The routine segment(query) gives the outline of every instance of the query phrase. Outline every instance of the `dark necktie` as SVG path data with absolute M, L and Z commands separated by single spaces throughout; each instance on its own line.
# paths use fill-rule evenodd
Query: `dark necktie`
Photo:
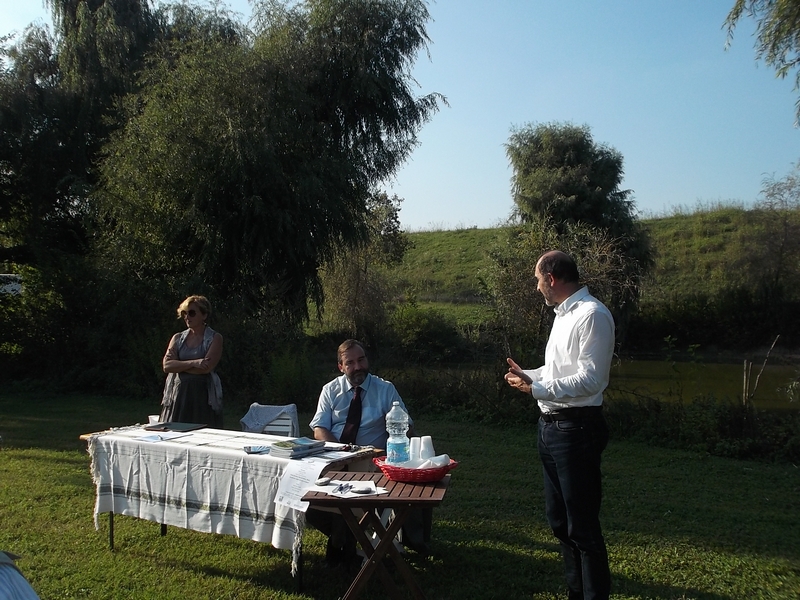
M 354 389 L 354 395 L 349 408 L 345 425 L 342 433 L 340 437 L 340 442 L 351 444 L 355 443 L 361 420 L 362 411 L 361 388 L 357 386 Z

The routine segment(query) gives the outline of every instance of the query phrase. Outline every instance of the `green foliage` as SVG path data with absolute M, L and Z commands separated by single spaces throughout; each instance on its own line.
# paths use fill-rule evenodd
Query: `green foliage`
M 465 359 L 466 341 L 460 336 L 454 323 L 435 309 L 420 308 L 414 302 L 399 304 L 391 316 L 390 325 L 393 338 L 393 348 L 395 360 L 417 364 L 429 362 L 445 362 Z
M 786 76 L 800 65 L 800 6 L 795 0 L 736 0 L 725 21 L 728 32 L 728 43 L 731 43 L 736 25 L 745 14 L 756 20 L 756 55 L 776 70 L 777 75 L 782 78 Z M 800 69 L 795 75 L 795 89 L 800 88 Z M 800 117 L 800 100 L 796 103 L 798 117 Z
M 428 417 L 443 416 L 455 423 L 463 422 L 505 424 L 524 424 L 535 427 L 539 412 L 527 397 L 512 390 L 502 378 L 507 368 L 501 359 L 497 358 L 490 362 L 458 364 L 441 364 L 433 360 L 416 364 L 408 368 L 384 369 L 381 374 L 393 381 L 401 393 L 412 414 Z
M 603 227 L 612 231 L 612 235 L 618 235 L 633 222 L 633 204 L 627 199 L 631 191 L 619 189 L 623 176 L 622 155 L 611 147 L 595 144 L 587 126 L 579 127 L 567 124 L 551 123 L 514 129 L 505 147 L 513 170 L 513 193 L 518 215 L 526 222 L 537 216 L 548 216 L 558 228 L 563 224 L 581 222 Z
M 136 0 L 109 0 L 101 3 L 82 0 L 50 0 L 56 37 L 51 37 L 46 29 L 37 26 L 28 28 L 16 45 L 3 44 L 0 53 L 6 68 L 0 69 L 0 169 L 3 173 L 0 186 L 0 262 L 28 265 L 41 269 L 59 269 L 58 260 L 60 253 L 83 257 L 89 250 L 94 214 L 87 197 L 96 182 L 95 165 L 99 151 L 109 132 L 117 126 L 114 103 L 116 97 L 133 90 L 135 73 L 141 68 L 144 54 L 156 34 L 155 22 L 146 3 Z
M 395 196 L 390 199 L 385 192 L 370 196 L 366 221 L 368 233 L 367 241 L 353 248 L 342 248 L 323 268 L 320 274 L 325 300 L 320 327 L 325 330 L 344 332 L 345 336 L 359 339 L 370 346 L 381 342 L 387 328 L 389 302 L 397 296 L 396 287 L 387 274 L 387 269 L 402 262 L 410 243 L 407 235 L 400 229 L 399 214 L 400 199 Z
M 271 4 L 270 20 L 257 31 L 251 45 L 236 37 L 200 36 L 168 45 L 152 60 L 141 81 L 142 91 L 127 100 L 126 127 L 109 144 L 102 167 L 104 185 L 97 196 L 112 227 L 104 255 L 129 270 L 182 282 L 193 276 L 210 284 L 218 296 L 235 297 L 253 308 L 272 300 L 283 302 L 296 318 L 305 316 L 306 298 L 322 301 L 317 269 L 340 251 L 365 241 L 368 198 L 375 185 L 392 175 L 414 145 L 417 128 L 436 110 L 439 96 L 413 97 L 408 72 L 418 50 L 424 47 L 427 13 L 422 2 L 361 2 L 353 0 L 326 0 L 283 7 Z
M 0 363 L 4 364 L 0 372 L 0 381 L 10 381 L 32 376 L 40 372 L 40 368 L 33 365 L 49 353 L 41 351 L 59 342 L 59 333 L 63 332 L 62 328 L 52 324 L 62 322 L 65 314 L 62 297 L 52 291 L 43 278 L 42 273 L 32 268 L 21 268 L 24 285 L 23 294 L 0 294 Z
M 796 410 L 778 411 L 758 411 L 739 402 L 717 398 L 710 395 L 687 399 L 680 396 L 667 398 L 641 397 L 612 385 L 606 393 L 605 403 L 610 430 L 614 439 L 630 439 L 664 447 L 689 449 L 724 457 L 795 463 L 800 459 L 800 414 Z
M 70 298 L 70 304 L 56 322 L 65 335 L 65 339 L 55 341 L 55 347 L 68 356 L 60 360 L 56 358 L 59 369 L 49 374 L 49 378 L 66 390 L 90 390 L 98 392 L 153 398 L 160 402 L 164 379 L 161 361 L 170 338 L 183 324 L 175 318 L 175 302 L 169 300 L 171 290 L 162 282 L 150 282 L 146 287 L 137 281 L 119 277 L 108 276 L 92 271 L 88 271 L 71 282 L 66 291 Z
M 257 346 L 243 327 L 254 318 L 261 336 L 282 338 L 286 328 L 296 331 L 306 314 L 307 298 L 322 300 L 317 269 L 325 260 L 365 241 L 367 200 L 381 182 L 392 175 L 414 146 L 418 128 L 436 111 L 440 95 L 414 96 L 410 71 L 417 52 L 425 47 L 428 13 L 424 2 L 333 0 L 262 3 L 258 31 L 249 31 L 218 4 L 206 9 L 183 3 L 160 6 L 154 13 L 142 0 L 51 0 L 56 34 L 52 39 L 44 29 L 30 28 L 17 46 L 2 46 L 3 68 L 0 72 L 0 270 L 25 275 L 27 297 L 2 312 L 2 352 L 16 361 L 2 376 L 37 374 L 36 364 L 48 363 L 52 378 L 90 389 L 157 394 L 164 378 L 157 366 L 174 324 L 167 318 L 176 299 L 202 290 L 230 320 L 232 334 L 221 368 L 236 374 L 229 388 L 254 395 L 265 386 L 261 373 L 270 362 L 235 350 Z M 389 254 L 400 252 L 399 238 L 385 231 L 396 247 L 383 249 Z M 47 318 L 38 322 L 34 306 Z
M 0 266 L 23 276 L 25 292 L 12 311 L 4 311 L 0 325 L 16 355 L 12 369 L 16 376 L 42 376 L 41 365 L 48 365 L 47 376 L 62 380 L 86 373 L 85 366 L 107 362 L 109 346 L 97 345 L 98 353 L 87 355 L 93 348 L 82 344 L 98 332 L 90 330 L 104 319 L 81 320 L 114 295 L 102 298 L 86 293 L 87 288 L 97 292 L 96 276 L 88 258 L 97 229 L 96 214 L 88 196 L 96 181 L 95 163 L 108 132 L 115 127 L 114 96 L 131 90 L 133 74 L 139 67 L 154 24 L 146 7 L 137 0 L 98 2 L 52 0 L 56 37 L 40 26 L 29 27 L 16 45 L 2 45 L 0 79 Z M 124 372 L 133 378 L 140 373 L 136 368 Z M 46 322 L 48 333 L 41 332 Z
M 296 343 L 292 345 L 287 345 L 271 355 L 264 396 L 259 402 L 265 404 L 296 404 L 301 411 L 315 411 L 317 401 L 322 383 L 317 378 L 310 376 L 313 372 L 312 361 L 307 349 L 302 345 Z
M 0 71 L 0 210 L 0 264 L 18 264 L 52 272 L 60 271 L 62 258 L 82 255 L 87 251 L 85 189 L 87 177 L 87 141 L 93 138 L 79 119 L 80 99 L 63 89 L 52 40 L 44 28 L 28 28 L 18 45 L 2 48 L 0 55 L 7 64 Z
M 105 125 L 100 118 L 108 108 L 112 98 L 130 92 L 134 86 L 134 75 L 142 65 L 145 52 L 158 34 L 157 18 L 150 10 L 148 2 L 141 0 L 106 0 L 102 2 L 94 2 L 87 0 L 46 0 L 52 9 L 54 27 L 59 38 L 59 63 L 65 89 L 85 99 L 82 110 L 85 122 L 91 127 L 99 128 Z

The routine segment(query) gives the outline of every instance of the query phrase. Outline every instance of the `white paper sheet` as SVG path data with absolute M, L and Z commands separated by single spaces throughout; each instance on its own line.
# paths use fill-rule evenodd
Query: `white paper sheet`
M 322 492 L 332 496 L 344 498 L 351 498 L 362 497 L 372 495 L 379 495 L 388 493 L 385 488 L 376 486 L 374 482 L 370 480 L 364 481 L 349 481 L 331 480 L 328 485 L 322 486 L 313 485 L 305 491 Z M 349 490 L 343 491 L 338 491 L 337 488 L 340 484 L 352 484 L 356 489 L 370 488 L 370 493 L 355 493 Z
M 162 433 L 148 435 L 139 437 L 137 439 L 144 442 L 153 442 L 168 441 L 174 439 L 191 435 L 191 432 L 160 432 Z
M 327 465 L 325 461 L 302 460 L 289 460 L 280 481 L 275 501 L 276 504 L 284 505 L 303 512 L 308 509 L 308 503 L 300 500 L 308 489 L 314 486 L 322 471 Z

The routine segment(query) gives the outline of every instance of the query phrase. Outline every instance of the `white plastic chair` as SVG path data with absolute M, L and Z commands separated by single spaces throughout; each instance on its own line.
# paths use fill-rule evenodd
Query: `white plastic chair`
M 252 403 L 248 411 L 240 421 L 243 431 L 270 434 L 291 437 L 296 437 L 300 435 L 300 430 L 296 404 L 282 405 L 264 405 L 257 403 Z

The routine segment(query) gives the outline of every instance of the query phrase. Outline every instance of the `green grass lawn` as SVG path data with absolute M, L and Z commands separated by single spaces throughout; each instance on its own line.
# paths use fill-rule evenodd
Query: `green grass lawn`
M 93 525 L 94 488 L 89 473 L 89 457 L 79 434 L 144 421 L 153 403 L 104 397 L 0 393 L 0 548 L 23 556 L 18 564 L 43 600 L 75 598 L 114 599 L 336 599 L 344 593 L 350 580 L 343 572 L 323 568 L 324 540 L 317 531 L 305 532 L 304 591 L 298 594 L 290 572 L 290 553 L 250 541 L 171 528 L 166 537 L 160 537 L 158 524 L 120 516 L 115 521 L 115 551 L 108 550 L 108 516 L 100 516 L 100 532 Z M 800 473 L 794 465 L 773 465 L 722 459 L 684 451 L 651 448 L 638 444 L 612 441 L 604 457 L 605 497 L 602 517 L 609 548 L 615 599 L 797 599 L 800 595 Z M 446 452 L 460 462 L 443 505 L 434 512 L 433 557 L 424 559 L 410 552 L 408 559 L 429 599 L 565 599 L 559 552 L 544 518 L 540 469 L 532 432 L 523 429 L 417 420 L 418 433 L 432 434 L 437 452 Z M 225 425 L 236 430 L 244 409 L 229 407 Z M 374 578 L 363 598 L 384 599 L 379 578 Z

